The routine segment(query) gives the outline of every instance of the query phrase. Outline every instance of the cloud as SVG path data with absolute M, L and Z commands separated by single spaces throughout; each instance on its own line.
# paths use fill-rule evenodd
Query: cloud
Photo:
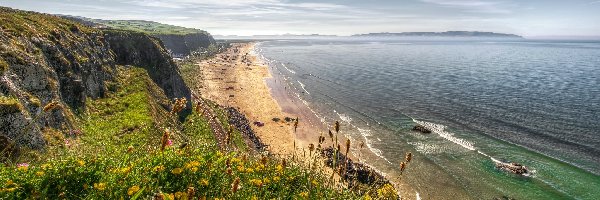
M 509 14 L 513 12 L 505 7 L 508 7 L 504 2 L 496 1 L 472 0 L 420 0 L 423 2 L 442 6 L 451 7 L 462 9 L 466 12 L 477 13 L 500 14 Z

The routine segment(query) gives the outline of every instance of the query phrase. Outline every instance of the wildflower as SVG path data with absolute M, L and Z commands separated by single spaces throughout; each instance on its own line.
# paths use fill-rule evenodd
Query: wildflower
M 49 164 L 42 164 L 41 167 L 44 171 L 45 170 L 51 167 L 51 165 Z
M 318 182 L 317 181 L 313 179 L 311 182 L 311 183 L 313 186 L 317 186 L 318 184 Z
M 170 136 L 170 131 L 169 129 L 165 129 L 165 130 L 161 139 L 161 146 L 160 150 L 163 151 L 164 151 L 165 148 L 170 145 L 169 142 L 172 144 L 172 143 L 169 138 Z
M 17 165 L 17 169 L 23 171 L 27 171 L 28 167 L 29 169 L 29 164 L 27 163 L 20 163 L 18 164 Z
M 308 198 L 308 192 L 302 192 L 301 191 L 300 196 L 304 198 Z
M 101 191 L 105 190 L 106 186 L 106 184 L 104 183 L 94 183 L 94 186 L 93 187 L 98 190 Z
M 203 186 L 208 186 L 209 184 L 208 180 L 204 179 L 202 179 L 198 182 Z
M 236 193 L 239 187 L 240 179 L 238 178 L 236 178 L 232 184 L 232 193 Z
M 283 166 L 282 165 L 278 165 L 276 166 L 276 170 L 278 173 L 282 173 L 283 171 Z
M 85 165 L 85 161 L 81 160 L 77 160 L 77 164 L 82 167 Z
M 124 174 L 126 174 L 130 172 L 131 171 L 131 167 L 123 167 L 125 168 L 121 168 L 119 171 Z
M 42 176 L 46 173 L 42 171 L 38 171 L 37 170 L 36 175 L 41 177 Z
M 173 143 L 171 139 L 168 139 L 167 142 L 167 146 L 172 146 Z
M 237 169 L 239 172 L 244 172 L 244 166 L 240 165 L 239 166 L 238 164 Z
M 273 181 L 276 182 L 278 182 L 282 179 L 278 176 L 274 176 L 276 177 L 273 177 Z
M 164 166 L 160 165 L 155 167 L 154 166 L 153 171 L 158 172 L 162 171 L 166 168 Z
M 261 187 L 263 184 L 262 180 L 258 179 L 252 179 L 251 178 L 250 183 L 256 186 L 257 187 Z
M 127 151 L 129 153 L 133 152 L 134 148 L 133 146 L 128 146 Z
M 254 196 L 253 196 L 249 199 L 254 200 L 258 200 L 258 197 Z
M 175 199 L 183 199 L 181 200 L 185 199 L 188 199 L 187 193 L 183 192 L 176 192 L 174 195 Z
M 130 196 L 134 194 L 140 190 L 139 186 L 135 185 L 131 187 L 130 187 L 127 192 L 128 195 Z
M 350 139 L 347 139 L 345 144 L 346 146 L 346 154 L 348 154 L 351 142 Z
M 182 173 L 183 171 L 183 169 L 181 168 L 175 168 L 170 172 L 173 174 L 178 175 Z
M 406 165 L 405 162 L 401 162 L 400 164 L 400 168 L 401 174 L 405 169 Z
M 197 167 L 201 164 L 197 161 L 192 161 L 188 162 L 185 166 L 185 168 L 189 169 L 195 167 Z
M 189 170 L 194 173 L 198 171 L 198 168 L 197 167 L 193 167 Z
M 380 200 L 381 199 L 398 199 L 398 197 L 397 193 L 395 189 L 392 185 L 388 184 L 386 184 L 381 188 L 377 190 L 377 194 Z
M 188 187 L 187 192 L 187 197 L 188 197 L 192 199 L 194 198 L 195 194 L 196 191 L 194 187 Z
M 266 177 L 263 179 L 263 183 L 266 185 L 270 183 L 270 181 L 268 177 Z

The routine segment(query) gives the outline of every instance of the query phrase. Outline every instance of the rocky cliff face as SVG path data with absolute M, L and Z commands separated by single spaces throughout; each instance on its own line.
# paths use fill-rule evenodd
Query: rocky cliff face
M 185 84 L 181 76 L 178 68 L 169 55 L 160 40 L 143 33 L 130 31 L 114 30 L 105 30 L 105 37 L 109 44 L 110 48 L 116 55 L 116 62 L 120 65 L 130 65 L 139 66 L 145 68 L 154 82 L 158 84 L 164 91 L 167 96 L 171 99 L 185 97 L 189 100 L 191 95 L 189 88 Z
M 160 34 L 155 36 L 161 40 L 166 48 L 170 50 L 174 55 L 182 56 L 189 55 L 193 51 L 199 50 L 201 48 L 206 48 L 212 44 L 216 44 L 214 40 L 210 34 L 200 33 L 196 33 L 192 34 L 179 35 L 171 34 Z
M 86 98 L 102 98 L 114 82 L 117 64 L 138 66 L 146 69 L 154 80 L 170 98 L 181 97 L 190 97 L 190 92 L 179 74 L 178 70 L 160 41 L 145 34 L 114 31 L 103 31 L 85 26 L 73 21 L 49 15 L 15 10 L 0 7 L 0 69 L 0 152 L 8 147 L 26 147 L 38 149 L 45 145 L 44 132 L 57 130 L 67 133 L 78 129 L 76 119 L 78 113 L 85 108 Z
M 2 24 L 0 28 L 0 62 L 4 66 L 0 78 L 0 95 L 4 99 L 0 106 L 0 134 L 19 144 L 25 144 L 31 148 L 41 148 L 44 144 L 41 132 L 45 129 L 60 129 L 64 130 L 73 129 L 73 112 L 84 107 L 86 98 L 93 98 L 102 97 L 106 89 L 106 84 L 111 81 L 114 68 L 114 57 L 103 37 L 103 33 L 57 17 L 29 12 L 19 11 L 0 7 L 0 20 Z M 60 109 L 54 109 L 43 113 L 43 106 L 51 102 L 59 102 Z

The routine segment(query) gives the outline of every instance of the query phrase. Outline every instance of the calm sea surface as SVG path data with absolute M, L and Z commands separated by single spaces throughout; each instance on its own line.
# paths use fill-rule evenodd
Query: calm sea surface
M 600 42 L 523 41 L 509 42 L 453 41 L 352 41 L 288 40 L 261 42 L 255 50 L 273 67 L 271 72 L 287 81 L 283 82 L 313 109 L 324 122 L 341 121 L 343 133 L 352 139 L 354 144 L 363 141 L 369 147 L 357 156 L 388 175 L 411 183 L 420 196 L 427 199 L 453 198 L 449 194 L 477 199 L 488 199 L 505 196 L 520 199 L 600 199 Z M 517 162 L 529 167 L 533 172 L 529 177 L 523 177 L 495 169 L 495 162 Z M 411 162 L 403 176 L 398 175 L 398 164 L 409 150 L 415 154 L 415 161 Z M 410 130 L 417 122 L 435 131 L 430 134 L 421 134 Z

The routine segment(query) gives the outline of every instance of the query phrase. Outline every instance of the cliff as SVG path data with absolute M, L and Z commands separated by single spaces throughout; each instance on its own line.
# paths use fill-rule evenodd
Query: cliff
M 215 44 L 214 38 L 207 32 L 199 29 L 189 28 L 159 23 L 157 22 L 141 20 L 110 20 L 94 19 L 76 16 L 69 16 L 61 15 L 61 17 L 74 20 L 93 27 L 104 28 L 137 32 L 147 34 L 159 38 L 172 55 L 178 57 L 183 57 L 189 55 L 194 51 L 197 51 L 208 47 Z
M 162 88 L 167 96 L 172 99 L 183 97 L 190 99 L 191 95 L 189 88 L 185 84 L 181 76 L 178 68 L 171 58 L 160 40 L 143 33 L 131 31 L 117 30 L 104 30 L 105 38 L 108 42 L 110 48 L 116 55 L 115 59 L 117 64 L 122 65 L 130 65 L 139 66 L 146 69 L 154 82 Z
M 154 35 L 162 41 L 166 48 L 170 50 L 173 55 L 178 57 L 185 56 L 191 54 L 191 52 L 199 50 L 202 48 L 208 48 L 211 44 L 215 44 L 214 39 L 209 34 L 197 33 L 190 33 L 185 35 L 167 34 L 162 34 Z
M 147 70 L 150 76 L 169 98 L 190 96 L 189 90 L 182 80 L 177 68 L 159 40 L 142 33 L 132 33 L 121 31 L 104 31 L 85 26 L 73 21 L 51 15 L 22 11 L 0 7 L 0 76 L 0 149 L 19 147 L 27 147 L 33 149 L 43 148 L 47 140 L 45 133 L 60 131 L 66 133 L 72 133 L 78 130 L 77 118 L 86 108 L 86 100 L 105 97 L 107 93 L 115 88 L 116 65 L 132 65 L 139 66 Z

